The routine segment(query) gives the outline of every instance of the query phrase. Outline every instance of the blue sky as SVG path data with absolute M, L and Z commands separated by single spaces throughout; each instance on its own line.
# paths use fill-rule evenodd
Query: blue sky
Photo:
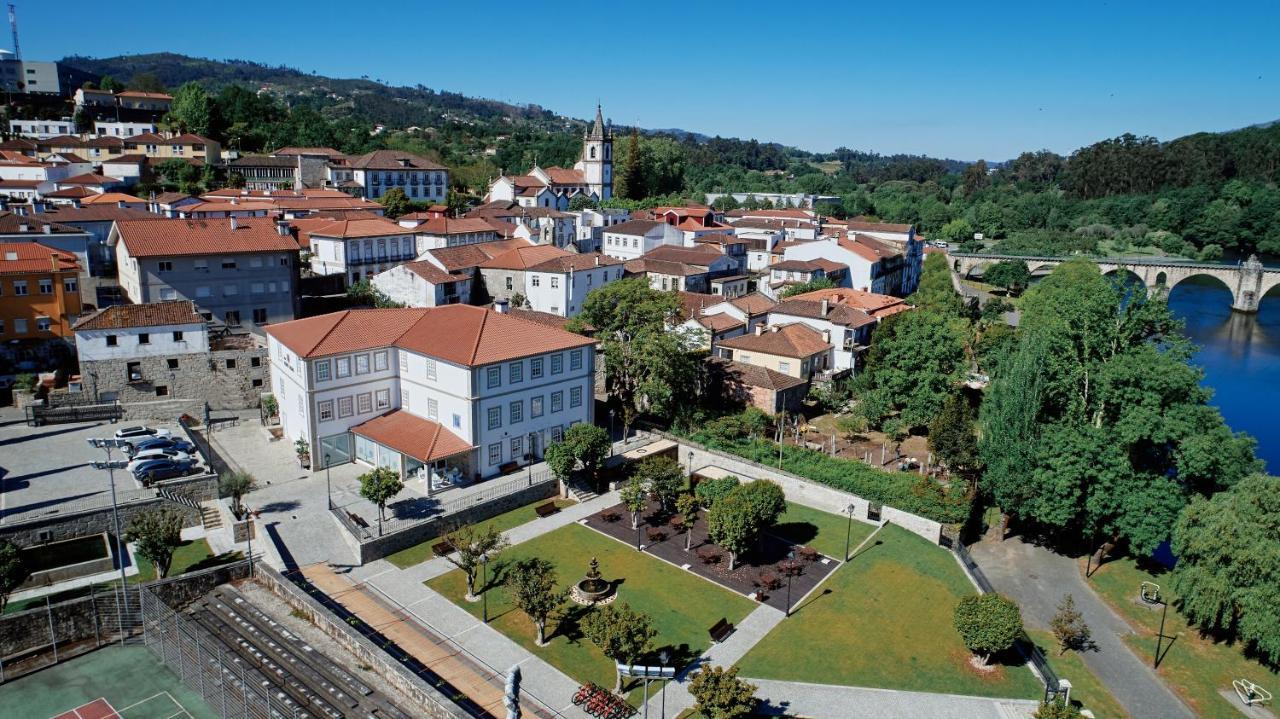
M 243 58 L 341 77 L 367 76 L 394 84 L 415 84 L 515 102 L 532 102 L 576 117 L 589 117 L 598 98 L 615 122 L 776 141 L 824 152 L 840 145 L 885 153 L 908 152 L 966 159 L 1006 159 L 1023 150 L 1046 148 L 1061 152 L 1128 131 L 1168 139 L 1192 132 L 1225 130 L 1280 119 L 1280 54 L 1274 35 L 1280 24 L 1280 2 L 1073 2 L 1067 3 L 843 2 L 802 4 L 741 2 L 626 3 L 524 2 L 485 11 L 482 3 L 231 1 L 212 3 L 165 2 L 131 8 L 79 1 L 17 0 L 23 53 L 27 59 L 55 59 L 72 53 L 99 56 L 165 50 L 216 58 Z

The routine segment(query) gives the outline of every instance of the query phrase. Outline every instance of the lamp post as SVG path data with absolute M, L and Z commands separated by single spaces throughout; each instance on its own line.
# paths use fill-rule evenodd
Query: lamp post
M 609 432 L 611 448 L 614 441 L 614 421 L 615 411 L 612 407 L 608 410 L 609 424 Z M 612 449 L 611 454 L 612 456 Z
M 794 568 L 789 563 L 787 574 L 787 591 L 785 615 L 786 617 L 790 617 L 791 605 L 791 591 L 792 579 L 794 575 Z M 789 561 L 794 561 L 795 551 L 789 551 L 787 556 Z
M 1153 669 L 1158 669 L 1160 661 L 1161 653 L 1168 603 L 1159 594 L 1157 589 L 1156 600 L 1162 604 L 1162 611 L 1160 627 L 1157 637 L 1157 642 L 1153 659 Z M 1143 588 L 1140 585 L 1140 594 Z
M 326 485 L 327 509 L 332 510 L 333 506 L 331 496 L 330 463 L 330 453 L 326 452 L 324 455 L 325 468 L 326 472 Z
M 252 578 L 254 572 L 252 542 L 254 531 L 253 516 L 253 512 L 247 505 L 244 507 L 246 519 L 247 548 L 249 567 L 249 576 Z
M 659 719 L 665 719 L 665 688 L 668 682 L 664 681 L 661 689 L 660 712 Z M 669 649 L 664 648 L 659 653 L 659 657 L 661 664 L 663 667 L 667 666 L 671 656 Z
M 92 465 L 97 469 L 104 469 L 108 471 L 111 494 L 114 531 L 116 536 L 120 581 L 121 601 L 117 601 L 118 626 L 121 634 L 120 638 L 122 646 L 124 645 L 123 602 L 127 600 L 127 580 L 125 570 L 127 550 L 120 525 L 116 487 L 114 480 L 114 469 L 127 467 L 127 461 L 112 459 L 112 450 L 126 446 L 128 441 L 117 439 L 89 438 L 88 443 L 92 447 L 106 450 L 107 462 L 95 461 Z
M 481 588 L 482 600 L 482 618 L 484 623 L 488 624 L 487 601 L 487 568 L 488 558 L 487 553 L 481 555 L 479 559 L 482 570 L 482 584 Z
M 847 517 L 848 519 L 847 524 L 846 543 L 843 557 L 843 561 L 848 561 L 851 541 L 851 531 L 852 517 L 856 507 L 854 504 L 850 503 L 846 508 Z
M 641 542 L 640 523 L 638 520 L 635 524 L 636 536 L 636 547 L 637 551 L 641 551 Z
M 687 473 L 692 477 L 693 471 L 694 451 L 690 449 L 687 454 L 688 459 L 687 468 Z

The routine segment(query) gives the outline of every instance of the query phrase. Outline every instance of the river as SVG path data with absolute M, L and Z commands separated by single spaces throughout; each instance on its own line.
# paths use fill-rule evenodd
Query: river
M 1231 297 L 1228 289 L 1215 281 L 1193 278 L 1175 285 L 1169 296 L 1169 305 L 1174 314 L 1185 322 L 1187 336 L 1201 348 L 1194 359 L 1205 371 L 1204 384 L 1215 391 L 1211 403 L 1219 408 L 1231 429 L 1251 434 L 1258 442 L 1257 453 L 1271 473 L 1280 473 L 1280 400 L 1280 292 L 1273 292 L 1263 299 L 1259 313 L 1252 315 L 1234 313 L 1230 308 Z

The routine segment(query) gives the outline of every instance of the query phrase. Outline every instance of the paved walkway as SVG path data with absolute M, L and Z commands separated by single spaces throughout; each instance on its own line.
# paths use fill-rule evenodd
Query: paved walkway
M 756 696 L 764 702 L 763 713 L 824 719 L 989 719 L 1029 719 L 1038 707 L 1036 701 L 998 699 L 871 688 L 849 687 L 768 680 L 748 679 L 758 687 Z
M 1088 667 L 1133 717 L 1189 718 L 1194 715 L 1155 674 L 1150 665 L 1150 657 L 1140 659 L 1125 645 L 1122 636 L 1133 632 L 1129 625 L 1109 608 L 1085 582 L 1075 560 L 1014 538 L 1003 541 L 984 541 L 969 548 L 971 555 L 997 590 L 1018 602 L 1028 626 L 1046 630 L 1064 594 L 1072 594 L 1077 607 L 1092 630 L 1097 650 L 1082 652 L 1081 657 Z

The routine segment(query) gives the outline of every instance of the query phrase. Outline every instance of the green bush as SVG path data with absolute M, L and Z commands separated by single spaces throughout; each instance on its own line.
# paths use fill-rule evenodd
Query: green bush
M 783 449 L 782 469 L 815 482 L 857 495 L 865 499 L 944 523 L 962 523 L 968 518 L 971 499 L 956 485 L 951 493 L 921 491 L 919 475 L 911 473 L 890 473 L 876 469 L 858 461 L 834 458 L 820 452 L 787 444 Z M 696 432 L 685 436 L 710 448 L 736 455 L 770 467 L 777 467 L 778 445 L 765 439 L 748 440 L 744 438 L 733 440 L 709 436 L 703 432 Z

